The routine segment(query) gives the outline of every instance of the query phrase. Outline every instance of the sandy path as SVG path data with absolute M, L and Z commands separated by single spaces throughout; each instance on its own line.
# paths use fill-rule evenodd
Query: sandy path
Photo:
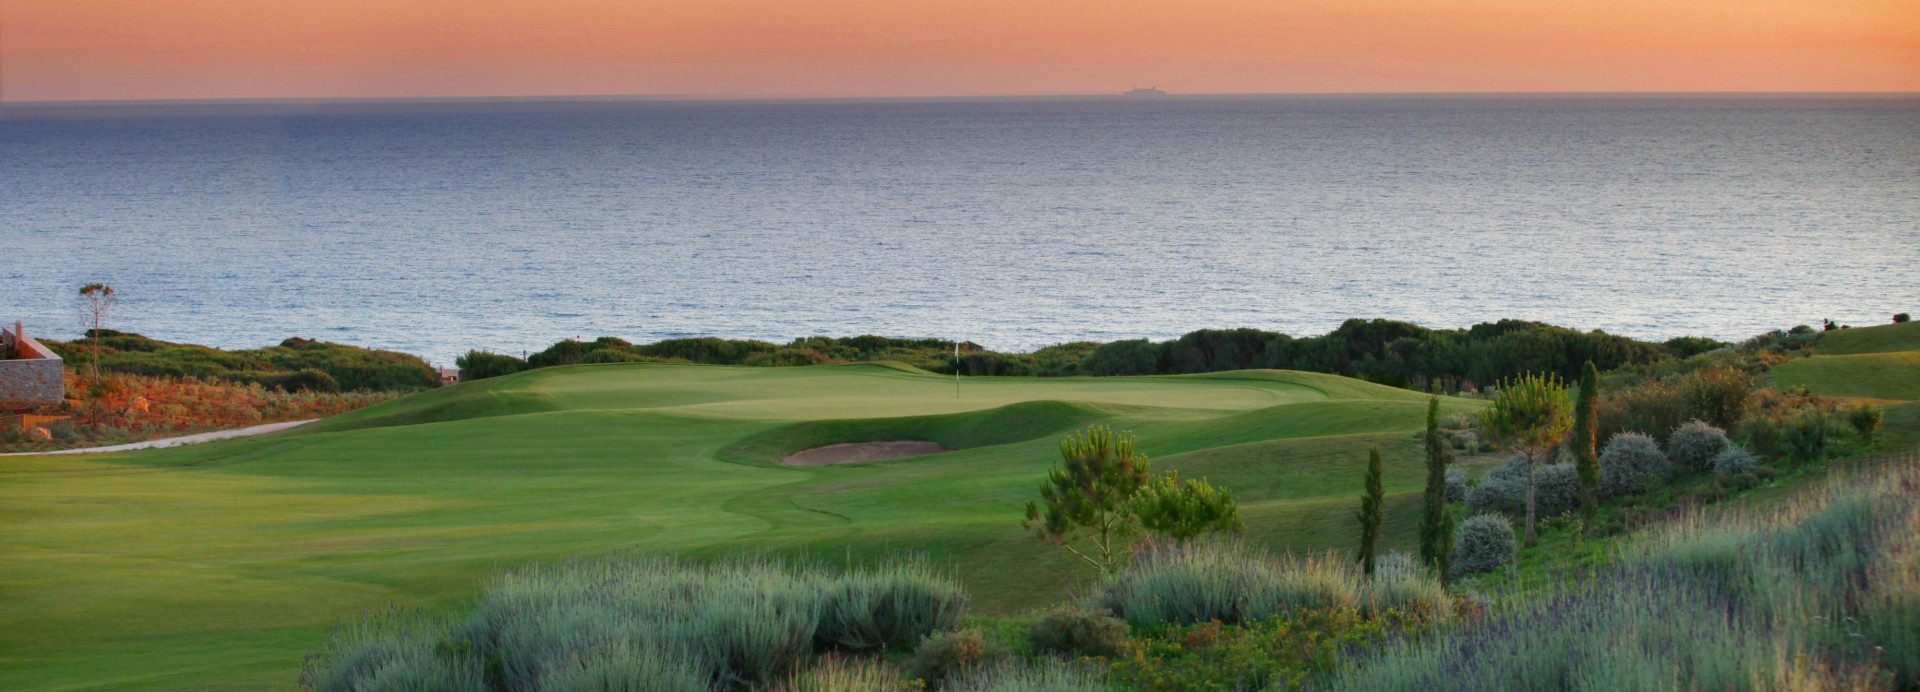
M 874 442 L 833 444 L 800 451 L 782 458 L 782 464 L 793 466 L 811 466 L 865 462 L 935 454 L 951 451 L 938 443 L 922 441 L 902 440 Z
M 18 456 L 114 452 L 153 448 L 161 448 L 208 441 L 250 436 L 279 431 L 311 422 L 315 419 L 275 423 L 168 438 L 101 447 L 67 449 L 44 452 L 31 452 L 0 454 L 0 456 Z

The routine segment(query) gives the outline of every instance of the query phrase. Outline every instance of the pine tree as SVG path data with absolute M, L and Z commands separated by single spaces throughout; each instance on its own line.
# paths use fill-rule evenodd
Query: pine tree
M 1426 433 L 1424 439 L 1427 467 L 1427 479 L 1424 497 L 1424 512 L 1421 526 L 1420 557 L 1422 563 L 1430 566 L 1443 582 L 1448 574 L 1454 527 L 1452 513 L 1447 509 L 1446 492 L 1446 469 L 1451 456 L 1439 432 L 1439 396 L 1432 396 L 1429 402 Z
M 1565 399 L 1566 390 L 1556 376 L 1528 374 L 1507 382 L 1497 391 L 1491 407 L 1482 412 L 1482 426 L 1490 438 L 1509 449 L 1511 453 L 1523 460 L 1527 468 L 1525 546 L 1531 548 L 1536 544 L 1536 526 L 1537 492 L 1534 472 L 1538 465 L 1549 462 L 1555 448 L 1564 441 L 1572 422 Z
M 1579 498 L 1582 516 L 1582 531 L 1590 531 L 1596 520 L 1598 507 L 1599 467 L 1597 452 L 1597 426 L 1598 370 L 1592 361 L 1587 361 L 1582 371 L 1575 408 L 1571 443 L 1579 479 Z
M 1371 576 L 1375 572 L 1377 544 L 1383 521 L 1383 497 L 1381 449 L 1375 445 L 1370 451 L 1365 490 L 1357 516 L 1361 529 L 1359 560 L 1366 575 Z

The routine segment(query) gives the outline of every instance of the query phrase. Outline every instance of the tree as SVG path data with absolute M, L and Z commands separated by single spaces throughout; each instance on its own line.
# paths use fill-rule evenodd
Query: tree
M 1358 561 L 1362 564 L 1363 573 L 1370 577 L 1375 573 L 1377 545 L 1383 522 L 1383 498 L 1381 450 L 1377 445 L 1370 448 L 1368 468 L 1365 481 L 1365 489 L 1357 517 L 1361 529 Z
M 100 402 L 110 389 L 99 373 L 100 341 L 104 325 L 115 302 L 116 293 L 112 287 L 103 283 L 93 283 L 82 286 L 78 291 L 81 298 L 80 311 L 83 330 L 91 336 L 89 384 L 87 390 L 89 394 L 92 423 L 97 426 Z
M 1580 484 L 1579 497 L 1582 515 L 1582 531 L 1590 530 L 1596 521 L 1599 495 L 1600 473 L 1597 451 L 1598 397 L 1598 369 L 1592 362 L 1588 360 L 1582 371 L 1575 405 L 1571 443 Z
M 1482 414 L 1483 427 L 1491 439 L 1525 462 L 1528 471 L 1526 501 L 1525 545 L 1530 548 L 1536 544 L 1536 509 L 1534 471 L 1539 464 L 1549 460 L 1556 446 L 1560 444 L 1571 426 L 1565 388 L 1555 375 L 1526 374 L 1505 383 L 1498 391 L 1491 407 Z
M 1129 541 L 1138 528 L 1134 502 L 1136 493 L 1150 481 L 1150 468 L 1145 455 L 1136 453 L 1131 433 L 1116 434 L 1104 426 L 1092 426 L 1083 434 L 1071 434 L 1059 445 L 1063 464 L 1052 469 L 1041 489 L 1041 503 L 1028 502 L 1024 526 L 1046 541 L 1060 545 L 1104 574 L 1118 571 L 1131 547 Z
M 1243 529 L 1244 525 L 1230 492 L 1210 485 L 1205 479 L 1182 481 L 1175 470 L 1161 476 L 1141 488 L 1134 503 L 1134 508 L 1142 527 L 1150 532 L 1171 537 L 1177 542 L 1183 543 L 1204 533 L 1237 532 Z
M 1454 530 L 1452 513 L 1447 508 L 1447 481 L 1446 472 L 1451 455 L 1440 433 L 1439 424 L 1440 398 L 1434 395 L 1429 402 L 1424 443 L 1427 466 L 1427 480 L 1424 497 L 1424 510 L 1421 527 L 1420 556 L 1422 563 L 1431 567 L 1442 581 L 1447 578 Z

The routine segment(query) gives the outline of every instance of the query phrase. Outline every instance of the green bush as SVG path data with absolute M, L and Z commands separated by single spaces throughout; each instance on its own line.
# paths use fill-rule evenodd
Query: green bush
M 1685 415 L 1693 419 L 1704 421 L 1723 430 L 1736 424 L 1744 417 L 1748 402 L 1755 388 L 1751 378 L 1746 374 L 1727 366 L 1711 366 L 1696 370 L 1682 377 L 1679 386 L 1680 395 L 1684 403 Z
M 1658 438 L 1662 438 L 1687 420 L 1688 406 L 1682 394 L 1676 387 L 1661 381 L 1656 381 L 1612 393 L 1600 399 L 1597 414 L 1596 439 L 1609 440 L 1622 433 L 1635 432 Z
M 1516 551 L 1516 537 L 1511 521 L 1501 514 L 1478 514 L 1462 522 L 1456 533 L 1454 551 L 1449 562 L 1455 574 L 1464 574 L 1486 572 L 1513 562 Z
M 525 361 L 511 356 L 474 350 L 456 358 L 456 364 L 460 369 L 460 376 L 463 381 L 489 378 L 507 375 L 522 371 L 530 367 Z
M 1622 433 L 1610 438 L 1600 456 L 1602 492 L 1609 496 L 1622 496 L 1648 492 L 1663 485 L 1672 473 L 1672 463 L 1651 436 L 1639 433 Z
M 1810 408 L 1803 411 L 1798 415 L 1787 420 L 1783 430 L 1783 442 L 1791 457 L 1797 461 L 1806 462 L 1826 459 L 1831 428 L 1827 413 L 1817 408 Z
M 963 630 L 935 633 L 922 640 L 908 664 L 909 671 L 916 677 L 932 685 L 938 685 L 965 673 L 1006 659 L 1010 654 L 999 642 L 987 639 L 978 628 L 968 628 Z M 950 684 L 946 689 L 954 689 Z
M 1130 631 L 1126 622 L 1107 613 L 1078 608 L 1063 607 L 1048 610 L 1029 629 L 1029 639 L 1036 652 L 1077 656 L 1113 656 L 1118 654 L 1127 642 Z
M 1729 441 L 1723 429 L 1697 419 L 1679 426 L 1669 436 L 1666 448 L 1671 461 L 1684 468 L 1694 471 L 1709 470 L 1715 457 L 1728 447 Z
M 1848 410 L 1847 419 L 1853 430 L 1864 438 L 1871 440 L 1873 434 L 1880 426 L 1884 418 L 1884 409 L 1870 403 L 1862 403 Z

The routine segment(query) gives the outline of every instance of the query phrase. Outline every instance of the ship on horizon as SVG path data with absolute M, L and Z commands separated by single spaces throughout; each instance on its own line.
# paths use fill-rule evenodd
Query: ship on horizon
M 1122 93 L 1123 96 L 1132 97 L 1164 97 L 1169 94 L 1155 86 L 1152 87 L 1142 88 L 1136 87 L 1128 91 Z

